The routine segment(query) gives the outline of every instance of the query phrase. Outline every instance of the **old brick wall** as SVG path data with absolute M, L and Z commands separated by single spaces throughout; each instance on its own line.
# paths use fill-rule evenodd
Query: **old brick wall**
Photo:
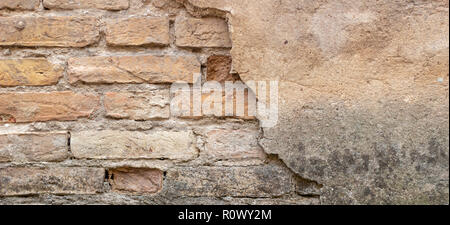
M 401 1 L 379 0 L 100 0 L 0 0 L 0 204 L 394 204 L 449 204 L 449 0 L 421 0 Z M 262 117 L 250 115 L 251 105 L 244 105 L 245 115 L 226 115 L 205 110 L 199 114 L 181 115 L 170 106 L 180 96 L 170 92 L 172 82 L 182 80 L 195 87 L 194 73 L 200 74 L 204 82 L 244 81 L 254 92 L 258 92 L 250 81 L 277 81 L 279 92 L 278 123 L 272 127 L 263 126 Z M 229 99 L 235 96 L 218 94 L 218 98 Z M 211 96 L 197 96 L 202 102 Z
M 296 176 L 275 155 L 267 155 L 257 142 L 262 134 L 257 120 L 252 117 L 218 117 L 205 115 L 198 117 L 177 117 L 170 110 L 171 95 L 169 89 L 172 82 L 182 80 L 192 83 L 191 73 L 201 73 L 204 80 L 226 81 L 239 79 L 231 71 L 231 41 L 226 17 L 193 17 L 182 4 L 172 0 L 0 0 L 0 204 L 263 204 L 317 204 L 319 184 Z

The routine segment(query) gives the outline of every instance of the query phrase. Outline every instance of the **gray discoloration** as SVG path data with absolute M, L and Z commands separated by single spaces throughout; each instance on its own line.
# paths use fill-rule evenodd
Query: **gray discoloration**
M 448 2 L 436 1 L 399 2 L 385 1 L 273 1 L 269 0 L 253 1 L 232 0 L 226 1 L 182 0 L 195 15 L 209 14 L 215 9 L 227 13 L 232 33 L 233 48 L 232 53 L 234 71 L 238 73 L 244 81 L 257 80 L 280 80 L 280 117 L 276 128 L 264 128 L 264 135 L 260 143 L 268 154 L 277 154 L 282 161 L 299 176 L 323 184 L 320 194 L 320 203 L 331 204 L 448 204 L 448 151 L 449 147 L 448 130 L 448 82 L 436 82 L 437 77 L 448 77 Z

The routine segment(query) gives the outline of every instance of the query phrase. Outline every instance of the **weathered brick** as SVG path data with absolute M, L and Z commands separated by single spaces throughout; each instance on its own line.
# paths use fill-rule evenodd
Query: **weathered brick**
M 18 133 L 4 134 L 0 135 L 0 162 L 56 162 L 63 161 L 69 157 L 68 148 L 68 134 L 65 132 L 58 132 L 56 133 Z
M 130 93 L 116 93 L 114 92 L 105 94 L 104 103 L 107 114 L 107 116 L 117 119 L 129 119 L 141 121 L 144 120 L 170 118 L 170 94 L 169 90 L 156 90 L 154 91 Z
M 83 47 L 94 43 L 98 40 L 99 34 L 97 27 L 97 19 L 93 17 L 0 17 L 0 33 L 2 34 L 0 37 L 0 46 L 45 46 L 68 47 Z
M 9 122 L 24 122 L 47 121 L 53 120 L 68 121 L 75 120 L 82 117 L 89 117 L 99 105 L 99 98 L 96 96 L 88 94 L 79 94 L 71 92 L 60 92 L 38 93 L 34 92 L 28 93 L 19 92 L 17 93 L 0 93 L 0 123 Z
M 118 20 L 116 19 L 106 21 L 106 40 L 109 45 L 136 46 L 143 45 L 168 45 L 170 41 L 169 36 L 169 18 L 151 18 L 142 17 L 138 18 L 130 18 Z
M 230 47 L 232 46 L 227 24 L 223 19 L 217 18 L 200 18 L 202 19 L 181 16 L 176 19 L 175 26 L 176 45 L 182 47 Z
M 240 81 L 239 77 L 238 76 L 234 76 L 229 72 L 231 72 L 232 64 L 232 60 L 231 56 L 219 55 L 213 55 L 207 58 L 207 80 L 210 81 L 217 81 L 223 84 L 227 81 L 235 82 L 236 81 Z
M 255 159 L 264 160 L 266 156 L 263 150 L 258 144 L 259 131 L 257 129 L 243 128 L 238 129 L 220 128 L 214 128 L 206 131 L 206 141 L 204 154 L 209 158 L 216 161 L 234 160 L 251 159 Z
M 173 93 L 175 99 L 172 99 L 171 114 L 178 117 L 182 118 L 191 119 L 199 119 L 203 117 L 231 117 L 243 119 L 248 120 L 252 120 L 256 119 L 255 115 L 256 103 L 256 99 L 253 92 L 244 91 L 244 97 L 241 101 L 237 101 L 239 94 L 238 96 L 235 91 L 232 95 L 230 91 L 228 94 L 223 90 L 222 95 L 218 98 L 212 93 L 202 93 L 199 114 L 194 114 L 194 107 L 198 107 L 196 102 L 194 105 L 194 98 L 191 93 L 190 98 L 183 99 L 184 97 L 180 98 L 181 96 L 186 95 L 184 91 L 180 90 Z M 188 104 L 188 101 L 190 101 L 190 112 L 184 112 L 181 104 Z M 214 107 L 216 102 L 221 105 L 222 110 L 221 113 L 216 112 Z M 226 106 L 228 101 L 231 108 L 232 107 L 231 113 L 229 116 L 226 112 Z M 241 115 L 238 114 L 237 107 L 243 107 L 243 114 Z M 237 103 L 243 101 L 243 104 Z M 253 99 L 253 101 L 249 101 L 249 99 Z
M 52 9 L 85 9 L 94 8 L 108 10 L 124 10 L 129 8 L 129 0 L 43 0 L 43 4 L 45 8 Z
M 197 151 L 193 145 L 195 140 L 192 132 L 184 131 L 186 132 L 155 132 L 148 134 L 141 132 L 102 130 L 104 131 L 89 131 L 75 132 L 71 133 L 71 151 L 76 158 L 87 159 L 158 159 L 189 160 L 197 157 Z
M 95 194 L 103 191 L 103 184 L 106 170 L 98 168 L 67 168 L 63 167 L 49 168 L 37 168 L 29 167 L 25 168 L 21 167 L 0 168 L 0 196 L 14 196 L 36 194 Z
M 63 75 L 63 69 L 60 67 L 52 64 L 45 59 L 15 59 L 13 60 L 0 60 L 0 86 L 40 86 L 51 85 L 56 84 Z
M 68 67 L 69 81 L 73 83 L 80 81 L 86 83 L 95 84 L 108 83 L 106 84 L 119 83 L 172 83 L 178 81 L 183 81 L 192 83 L 194 73 L 200 74 L 201 64 L 195 56 L 153 56 L 147 55 L 145 56 L 129 56 L 107 57 L 93 57 L 73 58 L 69 60 L 69 69 Z
M 172 169 L 168 171 L 165 184 L 169 193 L 179 196 L 202 197 L 271 197 L 284 195 L 292 191 L 292 187 L 291 178 L 288 172 L 284 169 L 277 166 L 265 165 L 264 166 L 246 167 L 199 167 L 193 168 L 189 167 Z
M 109 174 L 110 182 L 113 191 L 119 192 L 132 193 L 155 193 L 162 189 L 163 172 L 157 169 L 125 168 L 118 168 L 109 170 Z
M 0 9 L 4 9 L 17 10 L 15 9 L 22 10 L 32 10 L 36 9 L 39 5 L 40 0 L 1 0 L 0 3 Z

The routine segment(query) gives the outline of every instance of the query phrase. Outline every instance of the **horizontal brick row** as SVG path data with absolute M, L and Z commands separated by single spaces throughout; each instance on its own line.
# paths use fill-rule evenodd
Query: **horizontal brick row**
M 184 81 L 192 84 L 193 74 L 199 74 L 201 69 L 200 61 L 194 56 L 160 56 L 145 55 L 141 56 L 122 56 L 100 57 L 86 57 L 69 59 L 68 64 L 68 76 L 71 83 L 81 82 L 91 84 L 118 84 L 129 83 L 133 84 L 142 83 L 172 83 L 178 81 Z
M 61 92 L 22 92 L 0 93 L 0 123 L 19 123 L 34 122 L 57 121 L 74 121 L 83 118 L 91 118 L 94 112 L 101 107 L 100 95 L 92 94 L 84 94 L 67 91 Z M 177 110 L 171 111 L 169 90 L 156 90 L 158 91 L 136 92 L 111 92 L 105 93 L 103 101 L 105 108 L 107 117 L 117 119 L 128 119 L 138 121 L 143 121 L 157 119 L 166 119 L 175 116 L 183 118 L 199 118 L 205 116 L 210 116 L 225 117 L 224 113 L 221 115 L 210 114 L 201 112 L 200 116 L 187 116 L 184 114 L 176 114 Z M 235 113 L 226 117 L 233 117 L 245 119 L 255 119 L 255 116 L 248 116 L 248 105 L 244 104 L 246 115 L 240 115 Z
M 293 191 L 293 179 L 286 169 L 275 165 L 263 165 L 251 167 L 178 167 L 170 169 L 167 173 L 166 180 L 163 185 L 163 171 L 149 168 L 113 168 L 108 170 L 108 179 L 105 180 L 106 169 L 102 168 L 68 167 L 51 167 L 47 168 L 35 167 L 14 167 L 0 168 L 0 196 L 21 196 L 35 194 L 56 194 L 61 195 L 84 194 L 95 194 L 109 191 L 104 186 L 105 181 L 110 183 L 113 192 L 127 193 L 152 194 L 161 191 L 172 196 L 195 197 L 274 197 L 285 195 Z
M 23 17 L 15 16 L 13 17 L 0 17 L 0 46 L 15 46 L 38 47 L 42 46 L 51 47 L 84 47 L 98 42 L 100 33 L 99 19 L 95 17 L 55 16 L 40 16 L 36 17 L 24 16 Z M 156 18 L 146 17 L 135 17 L 131 18 L 123 18 L 107 19 L 105 22 L 106 26 L 105 33 L 107 44 L 114 46 L 131 46 L 154 45 L 166 46 L 170 44 L 169 21 L 167 17 Z M 176 20 L 175 27 L 175 45 L 182 47 L 202 48 L 203 47 L 220 47 L 227 48 L 231 47 L 231 41 L 226 22 L 218 18 L 200 18 L 181 17 Z M 46 7 L 53 8 L 67 8 L 71 7 L 76 8 L 92 7 L 114 9 L 129 7 L 120 0 L 114 1 L 107 5 L 101 3 L 107 0 L 98 0 L 94 1 L 86 0 L 78 0 L 79 2 L 55 0 L 47 0 Z M 5 1 L 0 2 L 0 8 L 32 8 L 34 5 L 24 1 L 15 2 Z
M 163 56 L 144 55 L 140 56 L 130 56 L 90 57 L 72 58 L 68 60 L 68 69 L 69 81 L 72 83 L 80 82 L 92 84 L 135 83 L 172 83 L 178 81 L 193 83 L 193 75 L 201 73 L 201 66 L 199 60 L 194 56 Z M 0 60 L 0 86 L 43 86 L 56 84 L 63 75 L 63 68 L 57 65 L 51 63 L 44 58 L 28 58 L 26 59 L 6 59 Z M 230 73 L 231 67 L 231 56 L 212 55 L 208 58 L 207 65 L 207 80 L 223 83 L 226 81 L 237 81 L 240 79 L 235 77 Z
M 69 141 L 69 134 L 65 132 L 16 133 L 0 134 L 0 163 L 12 162 L 16 163 L 21 162 L 60 162 L 66 160 L 69 156 L 69 144 L 73 155 L 76 159 L 101 159 L 105 160 L 126 159 L 163 159 L 180 160 L 184 161 L 193 159 L 199 155 L 195 146 L 196 139 L 191 131 L 169 132 L 153 132 L 149 134 L 135 131 L 116 131 L 110 130 L 98 131 L 87 131 L 71 132 Z
M 161 131 L 149 133 L 134 131 L 123 131 L 109 130 L 95 131 L 84 131 L 70 132 L 70 146 L 74 157 L 80 159 L 106 159 L 110 160 L 123 159 L 156 159 L 191 160 L 199 155 L 195 147 L 196 139 L 192 132 L 188 131 L 172 132 Z M 39 133 L 14 133 L 0 134 L 0 162 L 58 162 L 63 161 L 69 157 L 68 149 L 69 143 L 68 132 L 41 132 Z M 265 159 L 265 154 L 258 144 L 259 130 L 242 128 L 243 129 L 211 128 L 203 132 L 205 139 L 205 146 L 202 152 L 202 156 L 215 161 L 241 159 Z
M 92 8 L 108 10 L 124 10 L 129 8 L 129 0 L 42 0 L 44 7 L 48 9 L 88 9 Z M 34 10 L 38 8 L 41 0 L 0 0 L 0 9 L 19 10 Z
M 106 169 L 100 168 L 70 167 L 52 167 L 48 168 L 34 167 L 10 167 L 6 168 L 0 168 L 0 196 L 22 196 L 38 194 L 52 194 L 63 195 L 86 194 L 95 194 L 107 191 L 104 187 Z M 163 172 L 157 169 L 137 168 L 113 168 L 108 171 L 108 180 L 105 180 L 110 183 L 112 192 L 149 194 L 158 192 L 162 189 L 163 183 Z
M 106 57 L 91 57 L 73 58 L 68 60 L 68 69 L 69 81 L 72 83 L 80 82 L 92 84 L 135 83 L 172 83 L 178 81 L 184 81 L 192 84 L 193 75 L 201 72 L 201 64 L 195 56 L 156 56 L 146 55 L 144 56 L 128 56 Z M 63 75 L 63 68 L 53 64 L 42 58 L 35 59 L 14 59 L 0 60 L 0 87 L 15 86 L 43 86 L 56 84 Z

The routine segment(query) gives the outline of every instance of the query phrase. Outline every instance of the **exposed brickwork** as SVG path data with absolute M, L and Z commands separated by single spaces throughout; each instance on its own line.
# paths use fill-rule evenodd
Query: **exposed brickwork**
M 239 76 L 234 76 L 231 74 L 232 64 L 232 60 L 230 56 L 220 55 L 213 55 L 209 57 L 208 56 L 207 65 L 207 80 L 210 81 L 217 81 L 223 84 L 227 81 L 233 82 L 241 80 L 237 77 Z
M 158 91 L 134 93 L 129 92 L 127 93 L 106 93 L 105 95 L 104 102 L 105 108 L 109 117 L 119 119 L 147 120 L 154 119 L 166 119 L 170 117 L 170 94 L 169 90 L 158 90 Z
M 229 35 L 227 24 L 224 20 L 217 18 L 202 18 L 178 17 L 175 23 L 176 44 L 181 47 L 221 47 L 226 48 L 231 47 L 231 41 Z
M 240 82 L 239 74 L 232 74 L 231 43 L 227 22 L 222 15 L 195 15 L 178 0 L 141 1 L 137 0 L 0 0 L 0 204 L 85 204 L 156 204 L 206 204 L 226 201 L 247 204 L 287 202 L 310 203 L 294 193 L 309 193 L 295 186 L 292 174 L 278 160 L 265 154 L 258 141 L 262 134 L 254 115 L 249 113 L 253 106 L 248 100 L 242 102 L 243 115 L 239 114 L 236 108 L 241 102 L 235 93 L 218 92 L 218 102 L 223 108 L 216 113 L 213 109 L 212 94 L 207 91 L 200 93 L 200 114 L 177 115 L 171 104 L 178 95 L 171 91 L 175 82 L 181 82 L 189 88 L 206 85 L 208 81 L 217 81 L 220 88 L 227 81 Z M 232 106 L 231 114 L 225 114 L 225 101 L 228 97 Z M 184 104 L 195 101 L 189 97 L 181 100 Z M 194 103 L 187 109 L 193 111 Z
M 63 161 L 69 157 L 68 146 L 68 136 L 67 132 L 55 132 L 51 133 L 13 133 L 0 135 L 0 162 L 56 162 Z
M 248 91 L 244 90 L 243 94 L 239 94 L 239 96 L 236 91 L 232 91 L 226 92 L 225 89 L 222 93 L 218 92 L 205 92 L 199 94 L 201 99 L 201 100 L 198 102 L 202 104 L 194 103 L 194 96 L 191 94 L 190 111 L 183 110 L 181 103 L 187 104 L 182 101 L 179 105 L 179 111 L 172 111 L 172 114 L 181 118 L 188 118 L 199 119 L 203 117 L 216 117 L 221 118 L 232 117 L 244 119 L 249 120 L 254 120 L 256 117 L 255 101 L 251 101 L 256 99 L 254 95 L 251 91 L 250 96 Z M 186 95 L 184 91 L 180 90 L 175 92 L 174 97 Z M 241 112 L 237 113 L 237 108 L 241 108 Z M 200 107 L 198 111 L 193 108 Z M 217 108 L 215 104 L 221 105 Z M 175 104 L 179 101 L 174 101 Z M 240 101 L 238 101 L 238 95 L 239 97 Z M 223 110 L 217 110 L 221 108 Z M 226 108 L 229 107 L 229 110 Z
M 255 167 L 234 167 L 230 168 L 216 167 L 179 168 L 169 171 L 167 176 L 168 184 L 173 186 L 174 194 L 180 196 L 188 196 L 201 197 L 209 196 L 222 197 L 226 196 L 239 197 L 245 196 L 250 197 L 270 197 L 283 195 L 291 191 L 291 184 L 290 177 L 286 175 L 285 171 L 277 167 L 267 166 L 259 166 Z
M 32 10 L 36 9 L 39 5 L 40 0 L 3 0 L 1 1 L 0 2 L 0 9 L 21 10 Z
M 106 40 L 108 44 L 112 45 L 133 46 L 153 44 L 154 45 L 168 45 L 170 40 L 169 35 L 169 18 L 152 18 L 142 17 L 140 18 L 131 18 L 118 20 L 114 19 L 107 21 L 106 30 Z
M 129 8 L 129 0 L 43 0 L 43 4 L 45 8 L 52 9 L 86 9 L 93 8 L 109 10 L 124 10 Z
M 51 168 L 23 167 L 0 168 L 0 180 L 2 181 L 0 185 L 0 196 L 12 196 L 36 194 L 95 194 L 103 191 L 103 184 L 105 173 L 104 169 L 96 168 L 74 168 L 65 167 Z
M 148 134 L 141 132 L 119 131 L 113 131 L 105 130 L 103 131 L 91 131 L 73 132 L 71 138 L 71 150 L 76 158 L 97 159 L 161 159 L 188 160 L 196 157 L 197 152 L 194 146 L 195 139 L 192 132 L 155 132 Z
M 206 132 L 206 142 L 204 154 L 212 160 L 249 159 L 255 159 L 264 160 L 266 156 L 262 148 L 258 145 L 258 141 L 259 131 L 252 129 L 219 129 L 211 129 Z
M 109 176 L 113 191 L 129 193 L 149 194 L 158 192 L 162 188 L 163 176 L 163 172 L 159 170 L 155 169 L 139 169 L 121 168 L 116 169 L 109 170 Z
M 93 17 L 27 17 L 0 17 L 0 32 L 2 35 L 0 38 L 0 46 L 43 46 L 66 47 L 83 47 L 95 43 L 98 39 L 99 35 L 99 31 L 97 27 L 97 19 Z
M 196 73 L 200 74 L 200 64 L 197 58 L 193 56 L 159 56 L 147 55 L 145 56 L 129 56 L 107 57 L 94 57 L 74 58 L 69 60 L 68 72 L 69 74 L 69 82 L 74 83 L 80 81 L 86 83 L 97 84 L 108 83 L 106 84 L 121 83 L 172 83 L 178 81 L 184 81 L 192 83 L 192 74 Z
M 52 85 L 56 84 L 63 75 L 63 69 L 60 67 L 52 64 L 45 59 L 13 59 L 11 60 L 0 60 L 0 86 L 37 86 Z
M 0 120 L 0 123 L 7 122 L 24 122 L 47 121 L 54 120 L 69 121 L 84 117 L 89 117 L 99 105 L 99 99 L 97 96 L 89 94 L 79 94 L 71 92 L 52 92 L 48 93 L 0 93 L 0 116 L 11 117 L 7 120 Z

